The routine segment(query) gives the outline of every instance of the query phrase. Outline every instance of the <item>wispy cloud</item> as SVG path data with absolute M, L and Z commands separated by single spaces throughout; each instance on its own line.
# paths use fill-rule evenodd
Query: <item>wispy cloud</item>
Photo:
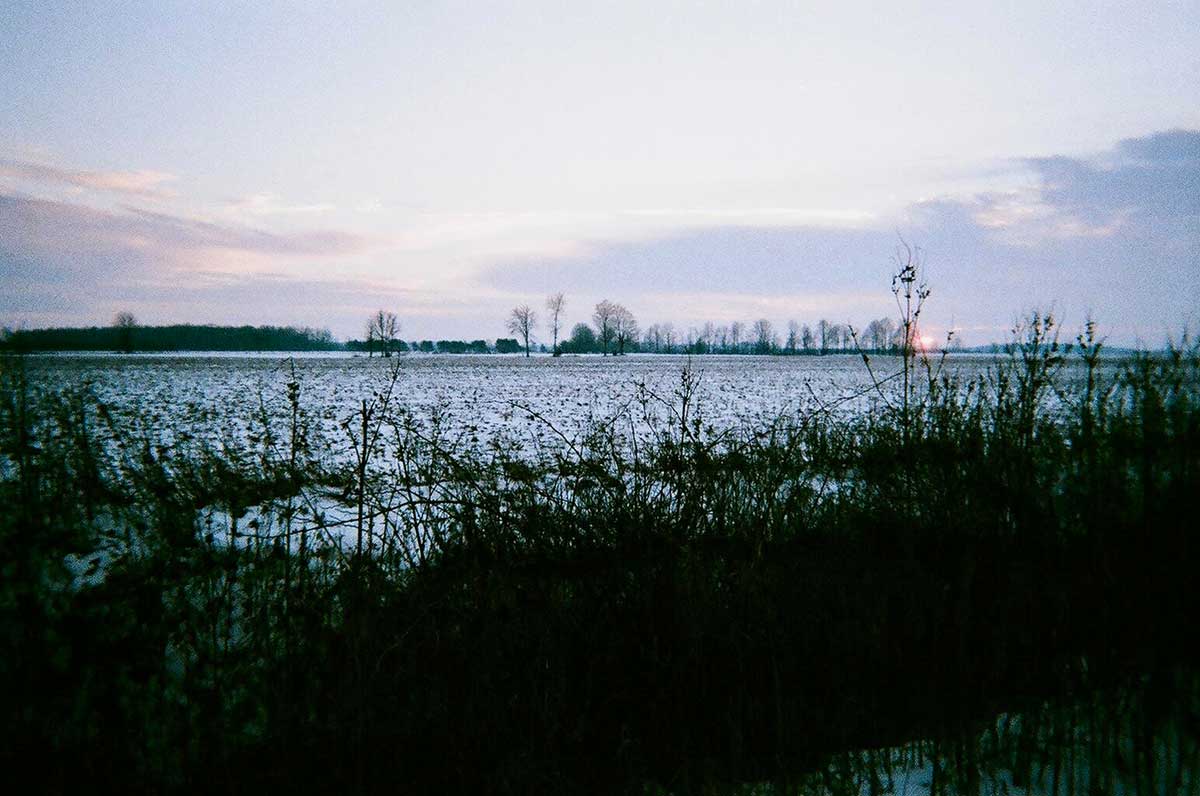
M 355 276 L 340 267 L 345 260 L 373 245 L 371 241 L 338 230 L 317 230 L 285 234 L 134 208 L 106 211 L 74 204 L 0 195 L 0 309 L 0 324 L 71 325 L 106 322 L 116 310 L 130 309 L 146 322 L 296 323 L 330 327 L 353 334 L 363 316 L 378 305 L 436 307 L 436 297 L 412 293 L 394 284 L 383 284 Z
M 107 214 L 106 223 L 114 227 L 136 230 L 150 239 L 168 246 L 199 249 L 217 248 L 276 255 L 328 256 L 352 254 L 363 250 L 369 242 L 361 236 L 337 230 L 315 230 L 287 233 L 278 233 L 240 225 L 224 224 L 206 220 L 184 217 L 125 206 L 126 215 Z
M 176 179 L 175 175 L 163 172 L 147 170 L 125 171 L 103 171 L 75 170 L 35 163 L 0 159 L 0 176 L 38 183 L 58 184 L 83 189 L 155 199 L 168 198 L 177 195 L 165 186 Z
M 317 230 L 285 234 L 134 208 L 102 210 L 71 203 L 0 195 L 0 279 L 7 295 L 0 305 L 6 323 L 39 322 L 77 323 L 86 318 L 105 319 L 115 307 L 133 308 L 150 317 L 158 307 L 160 320 L 244 320 L 249 316 L 278 318 L 311 310 L 319 299 L 328 303 L 346 291 L 335 270 L 325 269 L 328 275 L 322 285 L 311 277 L 312 268 L 297 270 L 297 266 L 316 260 L 335 264 L 370 245 L 362 237 L 335 230 Z M 358 299 L 365 307 L 367 288 L 358 284 Z M 313 323 L 320 314 L 310 313 Z M 225 278 L 212 277 L 222 271 Z
M 221 223 L 127 206 L 115 211 L 97 209 L 72 203 L 5 195 L 0 194 L 0 249 L 17 250 L 30 257 L 69 253 L 130 254 L 140 258 L 158 258 L 163 261 L 176 261 L 181 252 L 222 249 L 262 254 L 324 257 L 351 254 L 362 250 L 368 242 L 360 236 L 336 230 L 317 230 L 289 233 L 279 233 L 246 226 Z
M 239 198 L 226 204 L 224 209 L 227 214 L 234 216 L 246 215 L 260 217 L 276 216 L 313 215 L 325 214 L 336 210 L 335 205 L 326 202 L 312 203 L 289 203 L 276 193 L 263 192 Z

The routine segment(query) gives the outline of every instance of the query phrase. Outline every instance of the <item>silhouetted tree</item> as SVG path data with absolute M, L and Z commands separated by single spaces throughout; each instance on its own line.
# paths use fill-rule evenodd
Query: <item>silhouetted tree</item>
M 636 341 L 638 332 L 638 325 L 634 315 L 624 305 L 616 305 L 617 309 L 614 320 L 614 339 L 617 346 L 617 353 L 623 355 L 631 344 Z
M 829 334 L 833 337 L 832 348 L 838 349 L 838 351 L 845 351 L 846 347 L 846 341 L 850 335 L 846 334 L 846 329 L 845 324 L 835 323 L 829 329 Z
M 663 351 L 667 353 L 673 353 L 677 340 L 675 329 L 672 323 L 663 323 L 661 327 Z
M 661 327 L 657 324 L 651 324 L 644 332 L 642 347 L 645 352 L 661 353 L 662 337 Z
M 788 334 L 785 345 L 786 350 L 790 354 L 795 354 L 798 346 L 800 334 L 800 326 L 798 322 L 794 320 L 788 320 Z
M 565 342 L 563 347 L 569 347 L 569 350 L 574 353 L 592 353 L 596 351 L 598 347 L 595 333 L 591 327 L 585 323 L 578 323 L 573 327 L 569 341 Z
M 826 319 L 821 319 L 817 325 L 817 336 L 821 354 L 827 353 L 831 340 L 831 325 Z
M 565 307 L 565 297 L 563 293 L 559 292 L 548 297 L 546 301 L 546 307 L 549 314 L 549 318 L 552 334 L 552 355 L 557 357 L 560 353 L 558 345 L 558 336 L 560 328 L 561 315 Z
M 755 345 L 755 352 L 761 354 L 770 354 L 774 346 L 774 337 L 773 326 L 770 321 L 764 318 L 756 321 L 754 325 Z
M 130 311 L 122 311 L 115 314 L 112 325 L 117 329 L 118 344 L 121 351 L 127 353 L 132 352 L 133 346 L 134 331 L 137 325 L 136 317 Z
M 891 347 L 895 326 L 891 318 L 885 317 L 870 322 L 867 326 L 865 332 L 865 342 L 874 350 L 881 351 Z
M 619 305 L 607 300 L 603 300 L 594 307 L 593 319 L 596 329 L 596 337 L 600 344 L 603 355 L 607 356 L 610 343 L 615 339 L 615 330 L 616 316 Z
M 735 321 L 730 326 L 730 343 L 732 351 L 735 353 L 740 353 L 740 344 L 744 334 L 744 324 L 739 321 Z
M 508 331 L 519 336 L 524 341 L 525 357 L 530 356 L 530 337 L 533 329 L 536 324 L 536 314 L 528 305 L 523 304 L 512 309 L 507 324 Z
M 367 342 L 368 357 L 372 356 L 374 346 L 378 346 L 382 356 L 388 357 L 392 355 L 395 341 L 399 332 L 399 323 L 396 314 L 380 309 L 373 314 L 367 324 Z

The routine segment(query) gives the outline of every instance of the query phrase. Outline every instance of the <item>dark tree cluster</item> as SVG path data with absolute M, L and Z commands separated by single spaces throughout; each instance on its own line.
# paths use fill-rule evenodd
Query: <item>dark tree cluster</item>
M 770 320 L 761 318 L 751 323 L 739 321 L 719 325 L 711 322 L 678 330 L 673 323 L 655 323 L 642 330 L 632 312 L 622 304 L 605 299 L 595 305 L 590 322 L 575 323 L 567 337 L 560 339 L 560 331 L 565 328 L 562 317 L 566 303 L 563 294 L 555 293 L 546 300 L 552 342 L 550 350 L 553 354 L 587 354 L 616 355 L 635 352 L 696 355 L 702 354 L 815 355 L 861 351 L 876 353 L 899 352 L 903 345 L 905 331 L 888 317 L 873 320 L 861 328 L 848 323 L 834 323 L 823 318 L 812 326 L 791 320 L 784 331 L 777 330 Z M 527 303 L 514 307 L 506 321 L 507 329 L 516 336 L 514 340 L 527 356 L 534 348 L 533 337 L 538 321 L 537 315 Z
M 367 322 L 365 346 L 369 357 L 373 355 L 376 348 L 383 357 L 390 357 L 397 350 L 396 345 L 399 332 L 399 322 L 395 313 L 379 309 Z
M 851 324 L 840 324 L 821 319 L 813 326 L 791 320 L 782 335 L 767 318 L 748 324 L 740 321 L 719 325 L 711 322 L 678 330 L 672 323 L 655 323 L 646 329 L 639 343 L 639 350 L 652 353 L 697 354 L 728 354 L 815 355 L 854 352 L 861 349 L 873 352 L 897 352 L 902 348 L 903 332 L 889 317 L 870 321 L 862 330 Z
M 328 330 L 303 327 L 186 325 L 142 326 L 129 322 L 106 327 L 33 329 L 12 331 L 2 345 L 9 350 L 26 351 L 141 351 L 152 352 L 175 351 L 321 351 L 342 349 Z

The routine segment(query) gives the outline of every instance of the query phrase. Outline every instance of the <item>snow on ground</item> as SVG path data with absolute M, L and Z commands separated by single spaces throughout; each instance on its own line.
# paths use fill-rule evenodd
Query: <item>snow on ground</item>
M 392 367 L 397 374 L 392 401 L 423 424 L 438 415 L 445 431 L 460 432 L 484 441 L 502 432 L 522 434 L 541 424 L 530 424 L 528 408 L 571 437 L 593 418 L 605 418 L 628 404 L 639 418 L 638 385 L 643 384 L 655 395 L 673 404 L 688 357 L 652 355 L 617 357 L 398 356 L 391 359 L 336 356 L 286 358 L 278 355 L 213 356 L 205 354 L 153 355 L 30 356 L 27 367 L 32 385 L 41 390 L 86 387 L 109 408 L 118 425 L 149 430 L 181 441 L 203 438 L 216 442 L 258 441 L 263 413 L 279 423 L 288 417 L 287 385 L 294 378 L 300 384 L 300 404 L 331 443 L 347 439 L 340 425 L 389 383 Z M 858 356 L 818 357 L 703 356 L 690 359 L 690 366 L 699 377 L 700 412 L 705 424 L 717 430 L 765 423 L 785 413 L 808 411 L 857 395 L 857 406 L 871 399 L 869 375 Z M 876 376 L 882 378 L 899 370 L 898 358 L 872 358 Z M 976 373 L 992 361 L 985 357 L 957 357 L 956 364 Z

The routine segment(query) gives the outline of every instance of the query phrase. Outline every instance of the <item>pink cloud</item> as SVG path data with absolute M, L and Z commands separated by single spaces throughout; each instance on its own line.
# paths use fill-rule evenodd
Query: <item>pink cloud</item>
M 0 175 L 34 182 L 60 184 L 76 187 L 148 198 L 167 198 L 175 195 L 172 191 L 164 187 L 164 183 L 168 183 L 176 179 L 172 174 L 149 170 L 125 171 L 103 171 L 73 170 L 27 162 L 0 160 Z
M 183 253 L 210 250 L 222 250 L 272 256 L 324 257 L 353 254 L 364 249 L 368 242 L 360 236 L 337 230 L 313 230 L 291 233 L 281 233 L 129 207 L 116 211 L 102 210 L 64 202 L 0 195 L 0 233 L 6 241 L 1 247 L 19 251 L 28 259 L 36 261 L 40 255 L 69 253 L 90 254 L 129 254 L 141 259 L 157 256 L 162 261 L 177 261 Z
M 381 295 L 399 295 L 341 275 L 336 258 L 352 255 L 370 246 L 368 239 L 338 230 L 321 229 L 284 233 L 133 208 L 99 209 L 66 202 L 0 194 L 0 285 L 0 323 L 101 322 L 117 308 L 133 308 L 140 316 L 192 320 L 246 321 L 249 317 L 296 318 L 312 323 L 336 321 L 352 329 Z M 314 277 L 308 265 L 314 260 L 334 263 Z

